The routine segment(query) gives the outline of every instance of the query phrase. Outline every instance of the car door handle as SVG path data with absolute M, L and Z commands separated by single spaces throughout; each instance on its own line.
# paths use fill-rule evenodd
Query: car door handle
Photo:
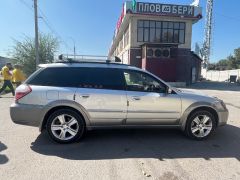
M 90 96 L 91 95 L 83 94 L 85 95 L 80 95 L 81 98 L 89 98 Z
M 141 100 L 141 98 L 136 96 L 132 97 L 132 99 L 136 101 L 137 101 Z

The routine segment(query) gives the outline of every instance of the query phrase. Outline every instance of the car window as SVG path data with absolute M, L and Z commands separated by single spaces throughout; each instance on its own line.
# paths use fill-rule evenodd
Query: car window
M 78 87 L 85 88 L 92 88 L 105 89 L 120 90 L 124 90 L 125 88 L 125 84 L 124 79 L 120 70 L 119 69 L 105 68 L 81 68 L 82 77 L 83 77 L 79 82 Z
M 70 71 L 73 69 L 67 68 L 46 68 L 43 70 L 33 78 L 28 81 L 27 83 L 31 85 L 47 86 L 66 87 L 75 87 L 76 85 L 77 74 L 73 71 Z
M 126 85 L 127 90 L 130 91 L 135 91 L 148 92 L 165 93 L 166 91 L 166 86 L 155 78 L 145 73 L 136 71 L 125 71 L 124 74 Z
M 90 68 L 80 67 L 78 68 L 47 68 L 42 71 L 35 77 L 28 82 L 28 84 L 33 85 L 47 86 L 66 87 L 92 88 L 99 89 L 125 90 L 124 89 L 125 85 L 124 79 L 121 73 L 118 69 L 106 68 Z

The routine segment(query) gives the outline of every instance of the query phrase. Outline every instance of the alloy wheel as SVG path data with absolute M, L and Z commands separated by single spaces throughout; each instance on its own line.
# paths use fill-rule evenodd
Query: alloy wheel
M 191 131 L 194 136 L 199 138 L 203 138 L 209 135 L 211 132 L 213 128 L 213 124 L 212 120 L 209 116 L 205 115 L 199 115 L 195 117 L 191 124 Z
M 67 114 L 63 114 L 58 116 L 52 121 L 51 126 L 51 130 L 53 135 L 57 138 L 64 141 L 69 140 L 75 137 L 77 134 L 79 130 L 79 124 L 77 120 L 72 116 Z

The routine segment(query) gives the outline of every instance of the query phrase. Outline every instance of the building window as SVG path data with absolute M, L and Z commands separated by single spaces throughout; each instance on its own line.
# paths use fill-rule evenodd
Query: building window
M 138 20 L 138 28 L 137 33 L 138 31 L 137 38 L 138 42 L 143 42 L 162 43 L 175 43 L 184 44 L 185 42 L 185 35 L 186 23 L 182 22 L 159 21 Z
M 124 49 L 129 43 L 129 28 L 128 26 L 124 34 Z
M 144 26 L 143 21 L 139 20 L 138 23 L 138 34 L 137 32 L 138 36 L 138 40 L 139 42 L 143 42 L 144 38 L 144 32 L 143 34 L 144 28 Z
M 123 48 L 123 38 L 119 43 L 119 52 L 122 52 Z

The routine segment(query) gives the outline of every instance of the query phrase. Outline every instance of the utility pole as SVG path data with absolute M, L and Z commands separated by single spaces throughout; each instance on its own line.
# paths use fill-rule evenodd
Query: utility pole
M 213 16 L 213 4 L 214 0 L 207 0 L 206 11 L 206 15 L 205 30 L 205 34 L 203 48 L 203 55 L 204 65 L 206 66 L 206 70 L 208 67 L 209 62 L 210 64 L 210 59 L 212 44 L 212 40 Z
M 36 62 L 36 69 L 37 69 L 39 62 L 39 42 L 38 27 L 38 9 L 37 0 L 34 0 L 34 10 L 35 26 L 35 46 Z
M 71 37 L 67 37 L 73 41 L 74 49 L 73 48 L 74 52 L 74 59 L 76 59 L 76 45 L 75 40 Z
M 75 42 L 74 45 L 74 59 L 76 59 L 76 53 Z

